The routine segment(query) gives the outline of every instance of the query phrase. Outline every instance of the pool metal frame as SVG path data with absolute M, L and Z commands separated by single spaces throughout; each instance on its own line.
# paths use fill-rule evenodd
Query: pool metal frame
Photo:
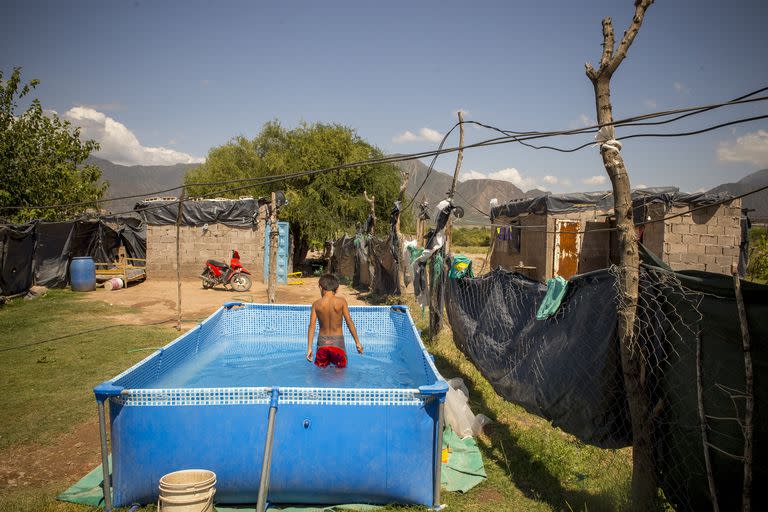
M 406 306 L 350 306 L 351 312 L 364 310 L 381 312 L 385 310 L 402 313 L 406 315 L 421 354 L 426 373 L 435 377 L 434 383 L 413 388 L 330 388 L 274 387 L 190 388 L 168 389 L 138 388 L 127 388 L 119 384 L 120 381 L 173 351 L 177 352 L 190 336 L 212 336 L 210 330 L 228 312 L 246 308 L 272 309 L 289 308 L 306 310 L 307 306 L 268 305 L 236 302 L 228 302 L 201 323 L 117 376 L 96 386 L 94 392 L 98 407 L 103 475 L 103 488 L 105 511 L 112 512 L 111 481 L 109 467 L 109 455 L 112 443 L 107 434 L 107 407 L 131 405 L 141 406 L 206 405 L 230 405 L 271 404 L 269 411 L 270 428 L 267 434 L 260 483 L 258 504 L 265 503 L 270 471 L 272 426 L 279 404 L 378 405 L 423 405 L 433 400 L 438 400 L 438 412 L 434 427 L 434 435 L 432 479 L 432 510 L 441 510 L 440 495 L 442 435 L 444 420 L 444 403 L 448 386 L 434 365 L 433 359 L 426 349 L 412 320 Z M 201 345 L 198 341 L 194 349 L 196 354 Z

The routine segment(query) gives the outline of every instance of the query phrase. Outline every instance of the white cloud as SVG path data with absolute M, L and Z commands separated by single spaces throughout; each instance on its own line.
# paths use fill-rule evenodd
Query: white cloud
M 760 167 L 768 166 L 768 131 L 764 130 L 759 130 L 756 132 L 751 132 L 735 139 L 735 141 L 723 142 L 718 147 L 717 153 L 719 161 L 742 162 L 748 162 Z
M 414 133 L 408 130 L 392 138 L 392 141 L 397 144 L 411 142 L 423 141 L 440 142 L 444 135 L 437 131 L 427 127 L 424 127 L 418 130 L 418 133 Z
M 64 114 L 63 118 L 69 120 L 72 124 L 81 128 L 81 135 L 83 139 L 93 139 L 100 143 L 100 150 L 95 154 L 116 164 L 127 165 L 170 165 L 180 163 L 201 163 L 204 159 L 163 147 L 155 147 L 143 146 L 135 135 L 126 126 L 101 112 L 85 106 L 78 106 L 70 109 Z
M 633 188 L 638 189 L 644 189 L 648 188 L 648 186 L 644 184 L 638 184 Z
M 676 92 L 683 94 L 687 94 L 690 93 L 690 89 L 683 84 L 684 83 L 678 82 L 677 81 L 673 83 L 673 86 Z
M 558 184 L 559 180 L 556 176 L 549 175 L 545 175 L 542 179 L 543 182 L 549 184 Z
M 607 180 L 606 176 L 602 175 L 597 175 L 587 178 L 583 179 L 580 181 L 584 184 L 591 185 L 599 185 L 605 183 Z
M 478 171 L 472 170 L 470 171 L 461 172 L 459 177 L 459 181 L 465 181 L 479 179 L 488 179 L 490 176 Z
M 596 121 L 585 114 L 581 113 L 579 120 L 581 124 L 583 127 L 592 126 L 597 124 Z
M 517 169 L 513 168 L 508 168 L 486 174 L 476 171 L 472 171 L 462 172 L 462 181 L 465 181 L 469 179 L 481 179 L 485 178 L 510 182 L 522 190 L 528 190 L 536 186 L 536 180 L 533 178 L 529 178 L 523 177 Z
M 656 109 L 658 105 L 656 101 L 651 99 L 646 99 L 644 102 L 644 104 L 647 108 L 652 109 Z

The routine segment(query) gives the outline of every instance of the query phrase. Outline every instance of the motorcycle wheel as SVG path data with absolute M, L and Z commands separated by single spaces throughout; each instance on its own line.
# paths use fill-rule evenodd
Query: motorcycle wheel
M 214 283 L 212 279 L 211 271 L 207 267 L 201 276 L 202 282 L 202 288 L 204 289 L 208 289 L 213 287 Z
M 234 290 L 240 292 L 244 292 L 250 290 L 252 282 L 250 278 L 247 274 L 238 273 L 232 277 L 231 284 Z

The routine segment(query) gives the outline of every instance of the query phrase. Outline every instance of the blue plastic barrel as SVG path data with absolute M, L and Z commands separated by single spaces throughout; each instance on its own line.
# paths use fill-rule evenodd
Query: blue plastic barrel
M 74 257 L 70 264 L 70 278 L 71 288 L 76 291 L 95 291 L 96 283 L 95 263 L 91 257 Z

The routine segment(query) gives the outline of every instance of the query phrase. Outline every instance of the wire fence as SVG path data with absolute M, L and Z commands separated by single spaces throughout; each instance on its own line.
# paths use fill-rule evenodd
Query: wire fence
M 645 397 L 653 447 L 652 467 L 664 502 L 677 510 L 740 509 L 745 496 L 751 496 L 756 509 L 763 505 L 758 494 L 748 489 L 744 495 L 745 461 L 749 461 L 756 482 L 766 477 L 766 468 L 759 457 L 749 457 L 747 400 L 755 400 L 754 445 L 758 450 L 765 435 L 760 406 L 768 406 L 758 386 L 755 397 L 747 393 L 744 354 L 733 283 L 729 277 L 701 273 L 696 277 L 645 266 L 641 269 L 636 323 L 631 349 L 641 360 L 640 388 Z M 633 432 L 616 329 L 619 301 L 617 268 L 573 277 L 561 302 L 548 295 L 545 286 L 520 275 L 498 269 L 477 279 L 445 280 L 445 307 L 455 343 L 488 380 L 500 396 L 543 418 L 585 443 L 605 449 L 606 469 L 628 480 L 620 484 L 629 487 L 628 459 L 614 456 L 616 450 L 633 445 Z M 768 310 L 764 291 L 748 288 L 744 301 L 755 339 L 765 334 L 766 324 L 754 321 Z M 758 369 L 767 362 L 763 350 L 750 352 Z M 618 501 L 613 504 L 618 511 L 627 505 Z

